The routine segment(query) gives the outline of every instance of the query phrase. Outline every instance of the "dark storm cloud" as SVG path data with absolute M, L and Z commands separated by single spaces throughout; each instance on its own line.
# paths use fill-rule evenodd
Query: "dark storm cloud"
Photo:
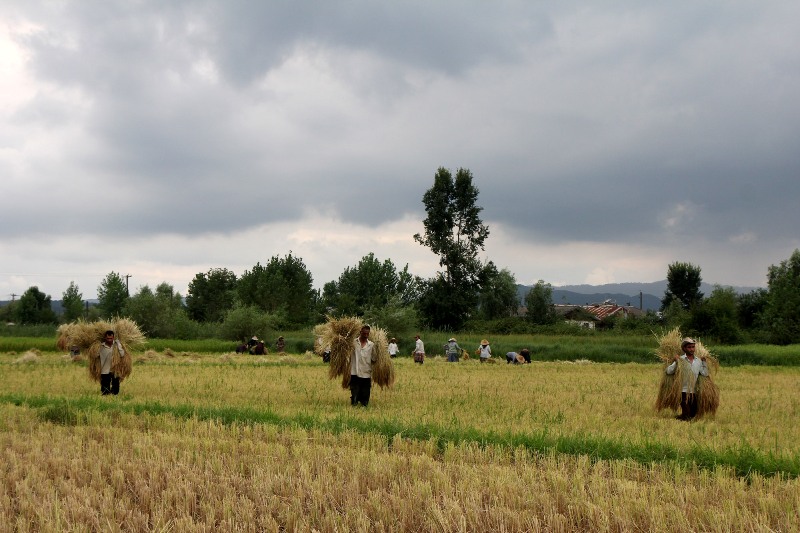
M 0 194 L 13 199 L 0 214 L 0 236 L 119 234 L 127 236 L 232 234 L 270 224 L 301 222 L 313 213 L 368 227 L 407 216 L 423 219 L 421 198 L 439 166 L 472 169 L 486 221 L 501 224 L 520 244 L 585 242 L 669 247 L 677 242 L 732 243 L 737 254 L 756 243 L 777 256 L 792 244 L 800 219 L 794 204 L 800 190 L 800 105 L 800 41 L 794 28 L 800 9 L 793 3 L 667 3 L 616 2 L 612 4 L 503 2 L 86 2 L 41 3 L 19 2 L 9 9 L 9 34 L 24 59 L 16 99 L 3 108 Z M 30 213 L 41 206 L 82 216 L 34 217 Z

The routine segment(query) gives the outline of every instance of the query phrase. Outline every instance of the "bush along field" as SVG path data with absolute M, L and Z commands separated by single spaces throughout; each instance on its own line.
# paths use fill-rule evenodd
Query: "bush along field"
M 549 531 L 799 530 L 800 526 L 800 371 L 796 367 L 724 365 L 717 376 L 722 399 L 717 416 L 688 423 L 677 421 L 671 411 L 655 412 L 654 405 L 662 366 L 656 362 L 646 364 L 535 360 L 531 365 L 507 365 L 496 351 L 493 363 L 479 363 L 476 358 L 450 364 L 440 355 L 430 355 L 422 366 L 405 357 L 394 359 L 397 381 L 392 389 L 373 388 L 369 408 L 352 408 L 338 380 L 328 380 L 327 365 L 310 352 L 257 356 L 147 348 L 133 355 L 133 370 L 117 397 L 100 397 L 98 385 L 89 380 L 86 363 L 55 352 L 0 352 L 0 445 L 4 451 L 4 468 L 0 470 L 0 522 L 14 531 L 108 530 L 133 531 L 170 530 L 336 530 L 510 530 Z

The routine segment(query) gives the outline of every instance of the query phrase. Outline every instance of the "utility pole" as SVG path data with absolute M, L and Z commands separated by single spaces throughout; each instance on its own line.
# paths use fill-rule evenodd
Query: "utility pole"
M 13 293 L 11 294 L 12 300 L 13 303 L 15 301 L 15 297 L 18 295 Z
M 130 296 L 129 291 L 129 278 L 133 276 L 129 274 L 127 274 L 125 275 L 126 283 L 126 290 L 127 296 Z

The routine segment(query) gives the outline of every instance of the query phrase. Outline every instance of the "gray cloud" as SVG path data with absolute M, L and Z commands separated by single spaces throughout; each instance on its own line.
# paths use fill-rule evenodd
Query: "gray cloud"
M 8 78 L 0 102 L 0 191 L 7 204 L 0 214 L 0 249 L 14 251 L 20 237 L 48 235 L 68 241 L 87 234 L 153 240 L 161 235 L 198 239 L 210 234 L 243 235 L 283 223 L 301 230 L 312 216 L 369 229 L 407 216 L 423 219 L 421 199 L 438 166 L 472 169 L 486 220 L 496 224 L 521 253 L 538 256 L 542 247 L 583 243 L 625 248 L 627 255 L 653 256 L 652 246 L 663 248 L 667 262 L 689 242 L 722 282 L 749 284 L 797 246 L 800 118 L 800 43 L 793 26 L 800 10 L 792 1 L 761 4 L 719 2 L 653 5 L 629 2 L 592 6 L 570 2 L 346 3 L 205 2 L 89 2 L 49 4 L 11 3 L 5 36 Z M 581 282 L 599 267 L 573 249 L 579 268 L 564 282 Z M 392 259 L 402 264 L 419 251 L 410 243 Z M 517 272 L 519 278 L 547 278 L 547 265 L 537 263 L 538 272 Z M 371 250 L 364 250 L 337 261 L 347 267 Z M 268 242 L 279 253 L 287 243 Z

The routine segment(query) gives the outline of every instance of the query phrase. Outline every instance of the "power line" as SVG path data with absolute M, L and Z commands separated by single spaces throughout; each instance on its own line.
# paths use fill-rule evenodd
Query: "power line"
M 64 272 L 56 273 L 30 273 L 8 272 L 0 272 L 0 275 L 13 276 L 20 276 L 33 277 L 37 276 L 42 277 L 75 277 L 79 276 L 92 277 L 99 276 L 103 277 L 108 274 L 86 273 L 62 273 Z

